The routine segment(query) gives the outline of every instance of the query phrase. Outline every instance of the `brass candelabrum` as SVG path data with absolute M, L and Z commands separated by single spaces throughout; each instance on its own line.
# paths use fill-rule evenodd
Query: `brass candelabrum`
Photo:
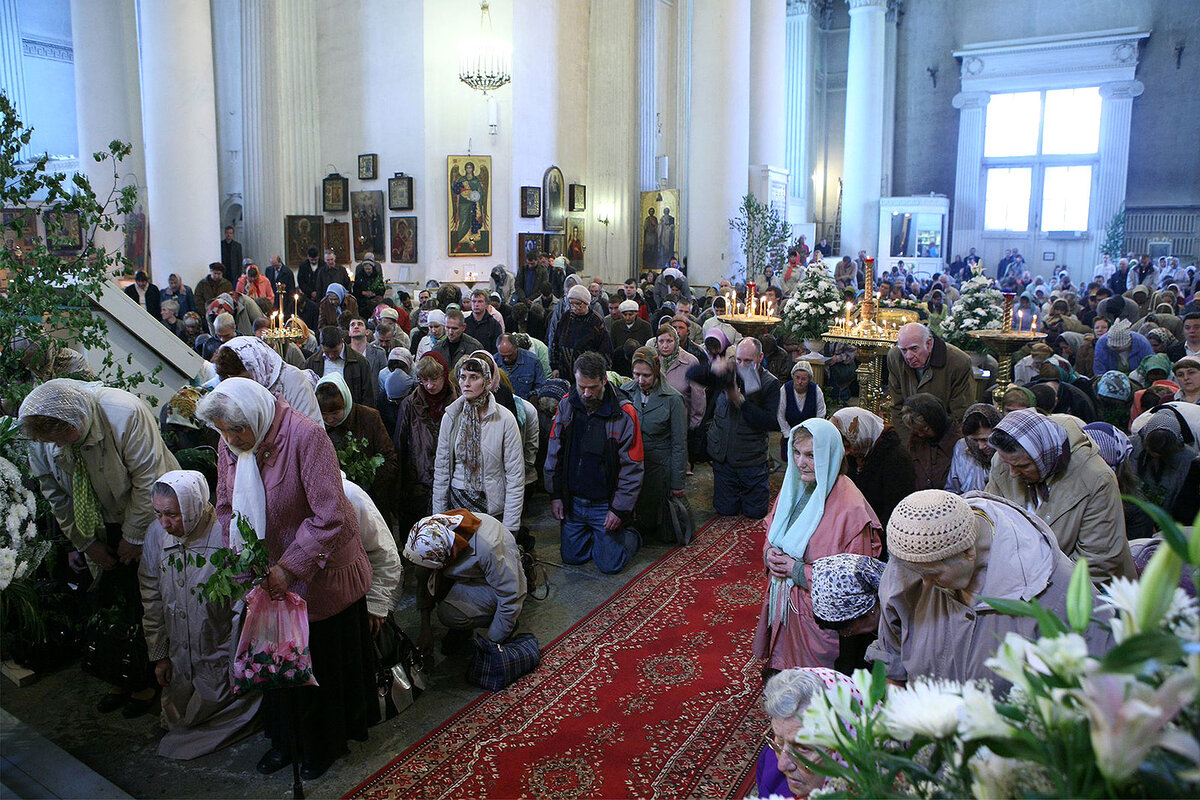
M 823 336 L 824 340 L 852 344 L 855 348 L 860 405 L 886 420 L 890 419 L 890 405 L 882 386 L 882 377 L 887 354 L 897 340 L 899 329 L 895 322 L 881 321 L 874 295 L 874 277 L 875 259 L 867 258 L 864 265 L 865 283 L 862 299 L 856 312 L 848 302 L 844 314 Z
M 756 298 L 756 284 L 748 281 L 746 291 L 746 300 L 740 314 L 735 292 L 731 290 L 725 295 L 726 305 L 732 312 L 718 317 L 719 321 L 730 325 L 743 336 L 756 338 L 780 322 L 781 318 L 775 315 L 776 309 L 767 297 Z
M 1036 315 L 1033 318 L 1031 331 L 1013 330 L 1012 323 L 1014 294 L 1005 292 L 1002 325 L 1000 329 L 986 329 L 967 332 L 970 336 L 981 341 L 985 346 L 996 354 L 998 363 L 997 381 L 992 390 L 993 402 L 998 407 L 1002 407 L 1004 394 L 1012 383 L 1013 377 L 1013 353 L 1026 345 L 1046 338 L 1046 334 L 1037 331 Z
M 270 325 L 263 334 L 263 339 L 278 350 L 282 350 L 285 344 L 289 342 L 300 344 L 305 338 L 303 327 L 295 313 L 285 319 L 285 314 L 283 308 L 283 300 L 285 296 L 285 285 L 281 282 L 276 284 L 276 307 L 270 316 Z M 293 297 L 293 309 L 295 310 L 299 296 L 297 292 Z

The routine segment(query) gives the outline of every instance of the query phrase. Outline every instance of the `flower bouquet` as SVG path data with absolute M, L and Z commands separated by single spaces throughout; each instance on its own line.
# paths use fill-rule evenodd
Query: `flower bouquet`
M 309 636 L 306 601 L 289 591 L 281 602 L 272 601 L 264 587 L 256 586 L 247 596 L 247 611 L 233 667 L 232 688 L 237 695 L 253 690 L 284 688 L 317 684 L 313 674 L 308 642 Z
M 967 351 L 981 352 L 985 349 L 981 341 L 969 335 L 969 331 L 987 329 L 999 330 L 1002 326 L 1004 299 L 1002 293 L 993 287 L 991 279 L 978 273 L 962 286 L 960 296 L 951 309 L 941 320 L 935 332 L 945 341 Z
M 775 335 L 790 335 L 800 339 L 819 340 L 831 327 L 844 306 L 841 292 L 826 269 L 808 268 L 792 296 L 784 303 L 779 331 Z
M 40 539 L 35 521 L 37 509 L 36 500 L 32 492 L 23 485 L 21 475 L 16 466 L 6 458 L 0 457 L 0 511 L 4 516 L 3 529 L 0 533 L 0 592 L 6 590 L 14 580 L 19 580 L 30 574 L 41 562 L 51 547 L 50 542 Z
M 888 687 L 883 662 L 876 662 L 874 673 L 858 670 L 852 679 L 867 702 L 859 702 L 844 686 L 816 696 L 803 715 L 796 742 L 818 749 L 819 760 L 801 759 L 810 770 L 827 778 L 826 786 L 810 795 L 850 797 L 1200 797 L 1200 712 L 1195 703 L 1200 672 L 1200 628 L 1196 602 L 1178 587 L 1183 566 L 1200 572 L 1200 536 L 1186 537 L 1161 509 L 1136 501 L 1155 521 L 1165 537 L 1137 582 L 1118 578 L 1101 591 L 1102 619 L 1093 616 L 1093 598 L 1086 560 L 1080 559 L 1069 587 L 1067 622 L 1034 602 L 987 600 L 999 612 L 1036 618 L 1041 638 L 1034 642 L 1010 632 L 987 664 L 1011 689 L 998 700 L 987 681 L 965 683 L 919 678 L 904 688 Z M 1116 645 L 1100 658 L 1090 656 L 1081 633 L 1090 625 L 1107 626 Z

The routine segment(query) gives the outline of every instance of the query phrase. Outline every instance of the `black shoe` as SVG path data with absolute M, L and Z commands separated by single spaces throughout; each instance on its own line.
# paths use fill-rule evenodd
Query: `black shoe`
M 129 695 L 121 693 L 108 693 L 97 703 L 97 710 L 102 713 L 110 713 L 124 706 L 130 700 Z
M 474 633 L 473 629 L 450 629 L 447 633 L 442 643 L 441 649 L 444 656 L 451 657 L 464 655 L 469 653 Z
M 299 773 L 302 780 L 308 781 L 320 778 L 329 768 L 333 762 L 313 762 L 303 761 Z
M 156 693 L 149 698 L 143 699 L 130 698 L 122 711 L 123 718 L 132 719 L 138 717 L 152 710 L 158 697 Z
M 257 765 L 257 771 L 262 774 L 266 775 L 274 773 L 291 764 L 291 756 L 285 751 L 278 748 L 272 747 L 260 759 Z

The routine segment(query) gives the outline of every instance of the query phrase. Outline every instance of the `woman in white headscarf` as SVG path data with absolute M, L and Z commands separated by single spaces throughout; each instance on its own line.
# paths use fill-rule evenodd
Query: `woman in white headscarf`
M 241 538 L 234 518 L 243 516 L 266 546 L 270 568 L 265 587 L 273 600 L 282 600 L 289 590 L 307 600 L 312 667 L 319 686 L 269 691 L 263 700 L 267 735 L 273 744 L 257 765 L 265 775 L 290 764 L 288 743 L 291 730 L 298 730 L 302 763 L 301 774 L 306 780 L 321 776 L 346 750 L 347 739 L 365 740 L 372 715 L 378 712 L 366 595 L 371 583 L 371 569 L 361 541 L 356 516 L 343 490 L 336 452 L 324 428 L 280 401 L 257 382 L 243 378 L 227 378 L 198 404 L 196 416 L 220 432 L 216 514 L 231 545 Z M 285 710 L 289 701 L 300 719 L 291 721 Z M 283 692 L 294 693 L 286 702 Z
M 197 595 L 197 587 L 207 581 L 215 571 L 210 555 L 224 546 L 222 530 L 209 499 L 209 487 L 201 472 L 177 469 L 161 476 L 153 487 L 152 499 L 156 520 L 147 531 L 139 572 L 148 652 L 162 693 L 162 716 L 167 732 L 158 745 L 157 754 L 168 758 L 191 759 L 227 746 L 250 732 L 260 704 L 259 694 L 235 698 L 230 689 L 229 670 L 236 646 L 234 612 L 228 605 L 209 603 Z
M 839 667 L 843 648 L 839 631 L 820 626 L 814 614 L 811 590 L 814 561 L 840 553 L 876 557 L 882 552 L 880 523 L 853 482 L 841 472 L 845 452 L 839 430 L 827 420 L 813 418 L 796 426 L 789 432 L 790 456 L 780 492 L 764 523 L 768 531 L 763 553 L 769 582 L 754 642 L 755 657 L 766 659 L 769 669 L 780 670 L 796 667 Z
M 249 378 L 271 391 L 275 395 L 282 398 L 293 408 L 319 423 L 322 419 L 314 391 L 314 379 L 309 371 L 300 369 L 285 362 L 275 350 L 257 337 L 249 336 L 238 336 L 221 346 L 214 358 L 214 364 L 218 375 L 222 380 L 233 377 Z

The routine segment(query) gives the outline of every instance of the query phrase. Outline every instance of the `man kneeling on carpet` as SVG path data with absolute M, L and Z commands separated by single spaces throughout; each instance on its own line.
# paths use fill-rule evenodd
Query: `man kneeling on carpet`
M 421 618 L 421 629 L 417 644 L 425 655 L 431 655 L 433 640 L 431 617 L 436 606 L 440 622 L 450 630 L 443 643 L 443 654 L 459 655 L 469 642 L 475 628 L 486 627 L 488 640 L 498 643 L 506 641 L 514 631 L 528 591 L 519 549 L 513 536 L 498 519 L 486 514 L 475 514 L 463 508 L 421 518 L 411 529 L 402 554 L 417 566 L 418 606 Z
M 619 396 L 607 379 L 607 363 L 602 355 L 588 351 L 577 358 L 574 365 L 575 386 L 560 402 L 550 433 L 544 465 L 545 482 L 554 518 L 562 522 L 561 557 L 566 564 L 582 564 L 593 559 L 601 573 L 620 573 L 641 547 L 641 535 L 626 525 L 641 491 L 644 472 L 643 446 L 637 414 L 631 402 Z

